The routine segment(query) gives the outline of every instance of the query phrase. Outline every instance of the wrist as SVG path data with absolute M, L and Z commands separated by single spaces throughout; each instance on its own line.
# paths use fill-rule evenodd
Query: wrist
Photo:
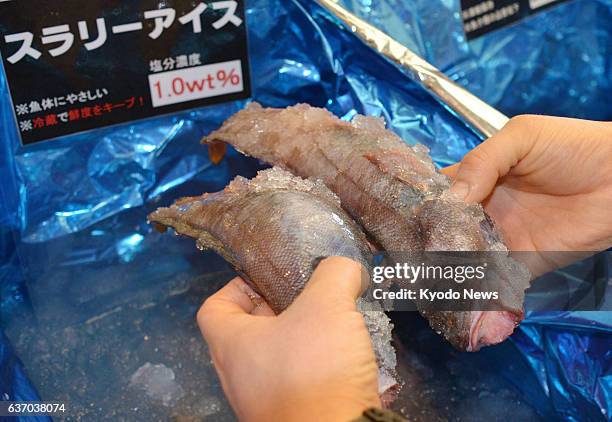
M 309 422 L 315 420 L 323 420 L 331 422 L 348 422 L 359 418 L 367 409 L 372 408 L 372 406 L 355 403 L 337 403 L 332 400 L 327 399 L 323 402 L 312 402 L 301 405 L 293 406 L 289 406 L 278 414 L 273 414 L 271 420 L 283 420 L 291 422 Z
M 381 408 L 381 402 L 377 394 L 365 398 L 363 391 L 353 391 L 345 386 L 341 386 L 336 389 L 327 388 L 316 392 L 291 395 L 270 410 L 265 420 L 284 420 L 294 422 L 318 420 L 345 422 L 354 420 L 362 416 L 363 412 L 370 408 Z

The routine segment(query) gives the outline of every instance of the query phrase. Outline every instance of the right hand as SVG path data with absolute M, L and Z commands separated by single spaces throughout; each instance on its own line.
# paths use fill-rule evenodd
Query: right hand
M 451 190 L 470 204 L 482 202 L 486 211 L 499 227 L 510 251 L 549 251 L 592 252 L 604 250 L 612 246 L 612 123 L 545 116 L 525 115 L 513 118 L 501 131 L 468 153 L 461 162 L 441 171 L 454 179 Z M 548 271 L 554 266 L 549 262 L 540 264 L 549 266 Z M 558 262 L 556 267 L 570 262 Z
M 304 290 L 286 310 L 277 316 L 265 302 L 254 303 L 252 298 L 257 296 L 239 277 L 233 280 L 217 293 L 208 298 L 198 313 L 198 323 L 206 340 L 224 391 L 239 419 L 253 421 L 349 421 L 357 418 L 368 408 L 381 406 L 378 390 L 378 370 L 370 336 L 362 315 L 357 311 L 356 300 L 362 292 L 365 269 L 359 263 L 343 257 L 331 257 L 321 261 L 312 275 Z

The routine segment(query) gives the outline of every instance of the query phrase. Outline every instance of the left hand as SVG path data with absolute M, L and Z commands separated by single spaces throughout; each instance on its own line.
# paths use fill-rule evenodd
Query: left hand
M 226 396 L 240 420 L 257 421 L 297 421 L 304 420 L 349 421 L 359 417 L 366 408 L 381 406 L 378 391 L 377 366 L 369 335 L 363 318 L 356 308 L 355 302 L 361 291 L 362 265 L 347 258 L 334 257 L 323 260 L 316 269 L 306 287 L 291 306 L 277 317 L 263 300 L 256 306 L 251 298 L 255 294 L 242 279 L 236 278 L 205 302 L 198 314 L 198 323 L 205 338 Z
M 612 246 L 612 130 L 612 123 L 546 116 L 526 116 L 513 117 L 503 129 L 466 154 L 461 163 L 440 170 L 453 179 L 452 191 L 469 203 L 481 203 L 501 231 L 506 244 L 511 251 L 532 251 L 528 254 L 517 254 L 517 258 L 527 264 L 533 275 L 538 275 L 570 263 Z

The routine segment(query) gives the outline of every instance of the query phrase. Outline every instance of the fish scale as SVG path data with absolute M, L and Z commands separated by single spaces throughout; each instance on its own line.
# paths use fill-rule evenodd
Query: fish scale
M 500 267 L 517 268 L 516 263 L 510 258 L 498 232 L 480 205 L 467 205 L 449 191 L 451 179 L 437 172 L 425 146 L 419 145 L 412 147 L 386 128 L 383 119 L 358 115 L 350 122 L 342 121 L 326 110 L 301 104 L 283 109 L 265 108 L 256 103 L 252 103 L 228 119 L 221 128 L 204 138 L 203 143 L 229 143 L 241 152 L 289 170 L 298 176 L 319 179 L 340 198 L 343 208 L 359 223 L 374 242 L 388 252 L 437 251 L 498 251 L 500 256 Z M 528 287 L 530 277 L 527 271 L 519 271 L 505 280 L 507 290 L 516 294 L 505 294 L 500 302 L 500 311 L 435 311 L 420 309 L 432 327 L 460 350 L 478 350 L 481 346 L 498 343 L 508 337 L 523 318 L 524 290 Z
M 304 288 L 320 259 L 329 256 L 345 256 L 369 267 L 370 250 L 365 236 L 358 225 L 341 209 L 339 199 L 321 183 L 301 179 L 278 167 L 260 172 L 252 181 L 238 176 L 221 192 L 181 199 L 169 208 L 160 208 L 149 215 L 149 221 L 165 227 L 173 227 L 176 233 L 195 238 L 199 249 L 212 249 L 225 258 L 267 302 L 275 313 L 280 314 L 294 301 Z M 393 399 L 399 387 L 395 371 L 396 357 L 391 341 L 392 325 L 378 303 L 359 298 L 357 304 L 373 340 L 373 345 L 379 367 L 379 391 L 383 400 L 387 402 Z

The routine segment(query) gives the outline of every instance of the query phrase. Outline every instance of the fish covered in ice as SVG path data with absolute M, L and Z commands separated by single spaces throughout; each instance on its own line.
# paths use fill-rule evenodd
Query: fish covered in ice
M 251 181 L 239 176 L 222 191 L 178 200 L 171 207 L 159 209 L 149 215 L 149 221 L 164 227 L 172 227 L 176 233 L 195 238 L 199 249 L 212 249 L 226 259 L 264 299 L 277 314 L 286 309 L 302 291 L 321 258 L 331 256 L 342 256 L 350 258 L 368 267 L 370 250 L 365 236 L 358 225 L 341 208 L 339 199 L 321 183 L 299 178 L 279 168 L 262 171 Z M 383 400 L 390 401 L 399 387 L 395 374 L 396 358 L 391 341 L 392 325 L 379 304 L 360 298 L 358 304 L 370 333 L 379 366 L 379 391 Z
M 419 145 L 412 147 L 386 128 L 383 119 L 358 115 L 350 122 L 342 121 L 326 110 L 301 104 L 283 109 L 264 108 L 255 102 L 226 121 L 222 127 L 202 140 L 220 151 L 219 145 L 227 142 L 243 153 L 284 168 L 301 177 L 319 179 L 340 198 L 343 207 L 364 229 L 377 246 L 389 252 L 438 251 L 500 251 L 503 255 L 507 250 L 493 224 L 480 205 L 467 205 L 449 191 L 450 179 L 436 170 L 426 147 Z M 503 295 L 500 311 L 438 311 L 420 309 L 433 328 L 459 349 L 474 351 L 485 345 L 499 343 L 509 336 L 523 317 L 524 290 L 528 287 L 529 275 L 527 271 L 519 271 L 507 280 L 507 294 Z M 507 256 L 509 267 L 518 267 Z

